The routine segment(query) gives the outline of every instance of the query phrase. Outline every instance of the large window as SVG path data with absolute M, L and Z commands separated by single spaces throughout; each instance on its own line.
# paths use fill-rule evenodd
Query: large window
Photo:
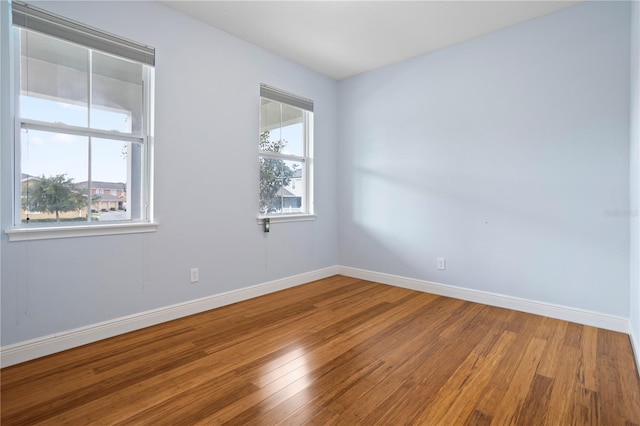
M 313 102 L 267 86 L 261 85 L 261 104 L 259 138 L 259 152 L 260 172 L 259 215 L 274 217 L 290 215 L 309 215 L 313 214 L 312 166 Z
M 18 228 L 129 223 L 143 223 L 151 221 L 150 203 L 153 74 L 154 50 L 49 13 L 21 2 L 13 1 L 12 5 L 15 69 L 15 104 L 16 126 L 14 150 L 15 158 L 15 191 L 14 226 Z

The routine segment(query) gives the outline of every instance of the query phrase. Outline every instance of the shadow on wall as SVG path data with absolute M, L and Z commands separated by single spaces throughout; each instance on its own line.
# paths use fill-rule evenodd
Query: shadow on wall
M 625 247 L 611 246 L 608 228 L 620 226 L 615 222 L 626 219 L 614 217 L 603 210 L 577 211 L 569 194 L 565 197 L 544 187 L 544 183 L 506 178 L 489 172 L 485 174 L 455 173 L 443 170 L 412 167 L 405 162 L 402 168 L 391 169 L 393 173 L 384 173 L 372 168 L 357 167 L 352 174 L 351 214 L 355 227 L 350 237 L 355 247 L 365 248 L 366 253 L 352 249 L 348 255 L 356 267 L 430 281 L 543 300 L 555 286 L 574 287 L 577 292 L 590 287 L 594 293 L 583 298 L 592 298 L 602 287 L 588 284 L 594 277 L 580 259 L 587 259 L 597 254 L 606 263 L 616 263 Z M 447 272 L 437 270 L 436 261 L 438 257 L 449 258 Z M 556 299 L 555 303 L 568 303 Z

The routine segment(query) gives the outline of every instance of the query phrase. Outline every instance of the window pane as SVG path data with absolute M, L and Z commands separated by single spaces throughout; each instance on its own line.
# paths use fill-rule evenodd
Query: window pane
M 93 138 L 91 146 L 92 168 L 91 190 L 92 198 L 92 219 L 102 221 L 117 221 L 141 218 L 141 209 L 140 205 L 142 186 L 142 144 L 122 141 Z
M 304 181 L 304 163 L 301 162 L 270 158 L 264 156 L 260 158 L 260 214 L 277 214 L 298 213 L 303 211 Z
M 282 213 L 298 213 L 302 212 L 304 190 L 305 186 L 303 182 L 304 176 L 304 163 L 297 161 L 284 161 L 284 171 L 283 184 L 281 193 L 282 197 Z
M 143 65 L 94 51 L 92 55 L 92 90 L 91 127 L 104 130 L 115 130 L 126 133 L 142 133 L 143 127 Z
M 87 106 L 88 102 L 88 49 L 40 34 L 23 30 L 21 33 L 20 112 L 21 117 L 50 122 L 58 122 L 71 125 L 86 126 L 88 122 Z
M 283 141 L 282 153 L 290 155 L 303 156 L 305 155 L 304 146 L 304 127 L 303 123 L 304 117 L 304 112 L 297 108 L 282 104 L 282 120 L 281 137 Z
M 21 139 L 21 223 L 43 222 L 87 221 L 87 195 L 82 185 L 88 180 L 88 138 L 84 137 L 51 132 L 22 129 Z
M 269 214 L 280 210 L 281 207 L 278 201 L 278 192 L 281 186 L 282 186 L 280 177 L 282 173 L 283 161 L 276 159 L 261 157 L 260 160 L 260 214 Z
M 260 127 L 260 132 L 262 133 L 267 131 L 271 132 L 272 131 L 280 128 L 282 123 L 281 116 L 282 116 L 281 109 L 281 103 L 264 98 L 261 98 Z M 279 138 L 279 134 L 277 137 Z
M 267 152 L 278 152 L 290 155 L 305 156 L 304 123 L 304 111 L 288 105 L 262 98 L 261 103 L 261 120 L 260 131 L 261 141 L 260 150 Z
M 281 103 L 262 98 L 261 103 L 260 128 L 260 150 L 267 152 L 281 152 L 282 146 L 281 139 Z

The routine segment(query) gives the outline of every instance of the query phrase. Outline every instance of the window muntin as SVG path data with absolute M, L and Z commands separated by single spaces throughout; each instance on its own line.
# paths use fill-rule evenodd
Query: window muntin
M 153 67 L 30 30 L 14 27 L 14 46 L 20 66 L 16 100 L 17 131 L 15 148 L 16 164 L 16 197 L 14 226 L 22 227 L 28 224 L 30 228 L 58 224 L 95 224 L 133 222 L 150 222 L 150 149 Z M 62 201 L 42 195 L 44 186 L 51 193 L 57 191 L 65 197 Z M 41 13 L 39 9 L 15 2 L 30 13 Z
M 271 98 L 272 93 L 264 85 L 261 89 L 261 104 L 259 144 L 260 179 L 259 214 L 263 216 L 276 216 L 307 214 L 312 214 L 312 189 L 310 183 L 312 157 L 311 146 L 311 131 L 312 111 L 294 106 L 281 100 L 277 93 Z

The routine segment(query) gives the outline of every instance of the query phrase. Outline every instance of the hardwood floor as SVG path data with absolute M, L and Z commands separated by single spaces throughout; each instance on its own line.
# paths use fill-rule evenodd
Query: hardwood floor
M 1 425 L 48 424 L 169 424 L 226 424 L 249 425 L 351 424 L 490 425 L 640 425 L 640 382 L 627 335 L 548 318 L 337 276 L 149 328 L 4 369 L 1 373 Z

